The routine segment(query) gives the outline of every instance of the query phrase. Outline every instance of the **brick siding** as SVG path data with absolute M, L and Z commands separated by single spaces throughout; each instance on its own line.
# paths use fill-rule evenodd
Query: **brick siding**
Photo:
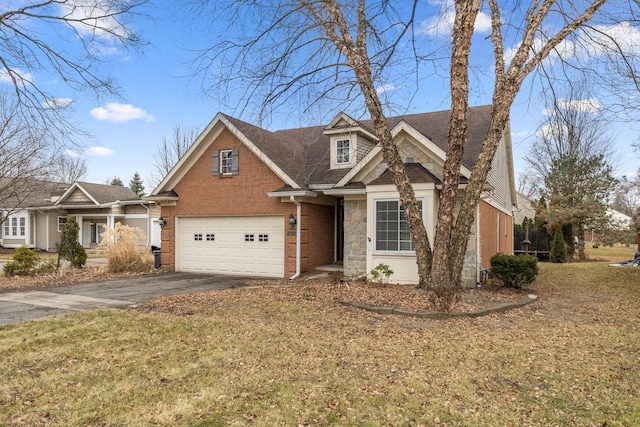
M 268 197 L 266 193 L 281 188 L 285 183 L 228 130 L 224 130 L 216 139 L 212 141 L 200 157 L 173 189 L 178 195 L 179 199 L 176 206 L 162 206 L 161 213 L 167 224 L 162 230 L 162 245 L 161 260 L 163 269 L 175 270 L 175 216 L 251 215 L 281 215 L 283 219 L 283 230 L 285 237 L 285 278 L 295 274 L 296 236 L 288 232 L 294 230 L 288 224 L 288 218 L 290 214 L 296 215 L 296 206 L 292 203 L 282 203 L 279 198 Z M 315 266 L 333 261 L 333 207 L 302 204 L 302 267 L 311 271 Z M 212 150 L 226 150 L 238 147 L 239 174 L 230 176 L 212 176 Z
M 480 215 L 480 252 L 482 268 L 486 269 L 490 267 L 490 258 L 497 253 L 511 254 L 513 251 L 513 218 L 497 209 L 482 200 L 479 205 Z

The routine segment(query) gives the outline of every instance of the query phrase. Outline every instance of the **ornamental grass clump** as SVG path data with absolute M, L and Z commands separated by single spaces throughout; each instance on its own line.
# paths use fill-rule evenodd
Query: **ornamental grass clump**
M 153 257 L 148 248 L 142 244 L 145 240 L 145 233 L 140 228 L 127 226 L 117 222 L 114 229 L 107 229 L 102 235 L 102 241 L 98 248 L 98 252 L 104 254 L 107 258 L 107 263 L 106 267 L 107 271 L 112 273 L 127 272 L 142 272 L 151 270 L 153 266 Z
M 490 259 L 491 268 L 491 272 L 496 279 L 504 286 L 519 289 L 533 282 L 538 272 L 537 257 L 526 255 L 514 255 L 496 254 Z

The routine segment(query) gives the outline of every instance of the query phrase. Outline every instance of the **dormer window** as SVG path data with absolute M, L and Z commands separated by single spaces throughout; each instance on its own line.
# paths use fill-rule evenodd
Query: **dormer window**
M 340 139 L 336 141 L 336 164 L 347 164 L 351 162 L 350 155 L 350 139 Z

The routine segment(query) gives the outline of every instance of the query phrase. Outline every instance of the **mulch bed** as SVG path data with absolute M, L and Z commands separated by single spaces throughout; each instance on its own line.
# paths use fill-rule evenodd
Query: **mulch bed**
M 330 304 L 335 304 L 339 301 L 347 301 L 371 306 L 390 307 L 415 312 L 433 312 L 438 311 L 430 300 L 427 292 L 418 289 L 412 285 L 384 284 L 374 284 L 363 281 L 351 281 L 346 284 L 340 283 L 337 276 L 320 276 L 315 278 L 305 277 L 294 280 L 246 280 L 243 284 L 261 289 L 266 293 L 283 292 L 289 296 L 307 299 L 312 295 L 314 299 Z M 131 276 L 131 273 L 108 273 L 96 268 L 67 269 L 62 272 L 39 276 L 5 277 L 0 275 L 0 291 L 46 289 L 73 284 L 106 281 Z M 490 285 L 477 288 L 463 290 L 460 295 L 460 299 L 453 307 L 452 312 L 465 313 L 487 309 L 506 302 L 523 301 L 529 292 L 525 290 L 517 290 Z M 144 309 L 174 312 L 191 312 L 194 307 L 207 305 L 209 300 L 221 298 L 218 292 L 211 292 L 163 298 L 143 304 Z

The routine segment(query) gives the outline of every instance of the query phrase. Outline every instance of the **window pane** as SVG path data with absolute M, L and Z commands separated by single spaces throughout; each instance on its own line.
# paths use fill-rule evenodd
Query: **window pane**
M 376 250 L 387 251 L 410 251 L 414 250 L 408 224 L 402 208 L 399 201 L 376 201 Z M 422 211 L 422 201 L 418 200 L 418 206 L 421 213 Z

